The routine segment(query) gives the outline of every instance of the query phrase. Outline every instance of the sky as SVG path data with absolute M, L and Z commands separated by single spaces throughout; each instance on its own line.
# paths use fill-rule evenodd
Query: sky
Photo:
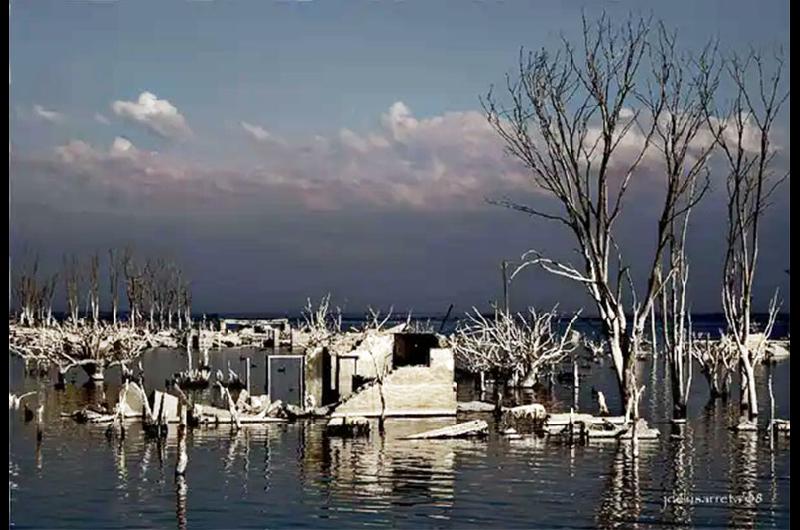
M 570 257 L 575 243 L 560 227 L 488 204 L 486 199 L 510 196 L 523 201 L 546 201 L 487 124 L 478 99 L 513 69 L 520 47 L 556 49 L 562 36 L 572 40 L 579 36 L 581 12 L 591 19 L 604 11 L 617 20 L 632 14 L 655 17 L 678 31 L 682 46 L 692 52 L 714 37 L 724 50 L 789 48 L 789 1 L 580 2 L 576 1 L 128 1 L 10 2 L 10 252 L 13 258 L 40 255 L 44 268 L 57 268 L 64 253 L 83 255 L 131 245 L 140 256 L 166 256 L 177 261 L 192 281 L 194 309 L 211 312 L 296 312 L 308 298 L 328 294 L 348 311 L 360 311 L 368 305 L 420 313 L 444 312 L 452 302 L 460 313 L 474 306 L 485 308 L 501 294 L 500 262 L 534 248 L 559 258 Z M 724 226 L 724 191 L 719 182 L 693 215 L 689 239 L 691 304 L 694 311 L 718 312 Z M 777 287 L 789 303 L 789 186 L 787 182 L 764 221 L 756 302 L 761 309 Z M 528 305 L 595 312 L 579 285 L 532 268 L 517 277 L 511 287 L 511 304 L 520 310 Z M 634 271 L 642 269 L 652 249 L 656 211 L 651 181 L 642 178 L 619 225 L 619 240 Z M 788 164 L 788 117 L 777 123 L 778 164 Z

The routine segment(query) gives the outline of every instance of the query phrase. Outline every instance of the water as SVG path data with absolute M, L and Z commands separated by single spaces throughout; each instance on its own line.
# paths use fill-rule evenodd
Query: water
M 628 444 L 595 441 L 585 446 L 571 446 L 533 437 L 512 441 L 493 433 L 485 440 L 400 441 L 404 435 L 448 424 L 451 420 L 387 420 L 385 437 L 378 436 L 376 427 L 368 439 L 342 440 L 323 436 L 324 420 L 245 427 L 236 434 L 228 426 L 190 430 L 187 441 L 189 464 L 185 479 L 175 480 L 176 436 L 172 431 L 164 445 L 144 441 L 140 427 L 131 424 L 123 441 L 106 439 L 104 426 L 78 425 L 59 416 L 89 403 L 115 399 L 119 386 L 118 374 L 110 373 L 102 390 L 84 388 L 80 376 L 62 392 L 54 390 L 51 383 L 26 376 L 18 358 L 9 360 L 11 390 L 41 389 L 45 398 L 46 426 L 43 442 L 37 447 L 34 424 L 23 422 L 22 411 L 9 412 L 9 477 L 14 528 L 344 528 L 359 526 L 418 528 L 484 527 L 521 528 L 565 528 L 682 526 L 789 528 L 790 456 L 788 436 L 771 441 L 762 434 L 736 434 L 726 429 L 736 418 L 735 401 L 707 406 L 707 385 L 697 369 L 689 406 L 688 436 L 679 440 L 668 437 L 671 402 L 662 362 L 640 362 L 640 381 L 647 386 L 641 413 L 663 432 L 658 442 L 642 442 L 640 456 L 634 460 Z M 603 390 L 612 408 L 617 405 L 616 386 L 610 364 L 583 366 L 580 408 L 595 411 L 591 389 Z M 186 364 L 178 352 L 159 350 L 143 355 L 148 388 L 163 388 L 165 378 Z M 544 402 L 549 409 L 569 410 L 573 389 L 558 384 L 553 391 L 520 394 L 519 400 Z M 789 418 L 789 360 L 773 367 L 777 416 Z M 214 367 L 239 369 L 241 351 L 210 352 Z M 264 353 L 249 351 L 254 388 L 264 388 Z M 762 423 L 769 414 L 765 367 L 759 368 Z M 459 400 L 475 398 L 471 384 L 459 385 Z

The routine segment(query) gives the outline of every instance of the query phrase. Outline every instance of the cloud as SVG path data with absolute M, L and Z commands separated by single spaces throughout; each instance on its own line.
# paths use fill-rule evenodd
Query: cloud
M 245 121 L 241 121 L 240 124 L 245 133 L 257 142 L 273 142 L 282 144 L 283 140 L 272 134 L 262 127 L 258 125 L 251 124 Z
M 159 99 L 155 94 L 148 92 L 142 92 L 137 101 L 113 101 L 111 108 L 115 114 L 123 118 L 143 125 L 153 132 L 165 138 L 176 139 L 182 139 L 191 136 L 192 132 L 183 116 L 174 105 L 165 99 Z
M 56 149 L 55 160 L 44 158 L 54 172 L 70 175 L 86 185 L 92 183 L 104 189 L 113 187 L 116 197 L 126 197 L 132 205 L 146 194 L 152 202 L 173 201 L 190 202 L 198 207 L 219 208 L 228 203 L 235 211 L 237 202 L 258 207 L 271 201 L 306 210 L 463 211 L 486 209 L 486 198 L 516 197 L 548 210 L 549 196 L 531 183 L 529 171 L 517 160 L 506 153 L 503 144 L 482 113 L 474 111 L 449 112 L 429 117 L 416 117 L 408 105 L 398 100 L 379 116 L 373 130 L 359 131 L 344 128 L 332 134 L 290 139 L 279 138 L 261 126 L 244 121 L 240 122 L 243 132 L 253 139 L 253 159 L 247 162 L 221 157 L 212 165 L 176 155 L 170 158 L 158 153 L 138 150 L 127 138 L 118 137 L 108 149 L 98 148 L 77 139 Z M 653 197 L 663 192 L 663 162 L 655 145 L 650 145 L 630 188 L 630 196 Z M 621 141 L 609 168 L 612 182 L 616 182 L 644 146 L 644 135 L 634 126 Z M 591 142 L 600 132 L 592 129 L 587 140 Z
M 52 123 L 60 123 L 64 121 L 65 117 L 62 113 L 52 110 L 46 109 L 40 105 L 36 104 L 33 108 L 33 112 L 36 117 L 45 121 Z
M 107 125 L 111 124 L 107 117 L 100 113 L 95 113 L 94 116 L 94 120 L 99 123 L 106 125 Z

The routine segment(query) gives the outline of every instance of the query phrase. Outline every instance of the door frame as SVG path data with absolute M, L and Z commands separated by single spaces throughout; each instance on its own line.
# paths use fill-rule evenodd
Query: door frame
M 271 369 L 272 359 L 300 359 L 300 398 L 301 402 L 299 406 L 305 409 L 305 355 L 297 354 L 281 354 L 279 355 L 268 355 L 267 366 L 267 391 L 270 401 L 274 401 L 271 390 L 272 384 Z

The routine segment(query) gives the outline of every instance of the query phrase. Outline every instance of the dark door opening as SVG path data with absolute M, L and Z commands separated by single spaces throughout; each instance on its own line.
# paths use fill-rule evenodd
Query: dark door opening
M 438 348 L 439 344 L 436 335 L 428 333 L 399 333 L 395 335 L 393 354 L 393 367 L 418 365 L 430 366 L 430 352 L 431 348 Z
M 303 406 L 304 357 L 299 355 L 273 355 L 268 357 L 268 393 L 271 401 L 281 400 L 282 402 L 299 406 Z

